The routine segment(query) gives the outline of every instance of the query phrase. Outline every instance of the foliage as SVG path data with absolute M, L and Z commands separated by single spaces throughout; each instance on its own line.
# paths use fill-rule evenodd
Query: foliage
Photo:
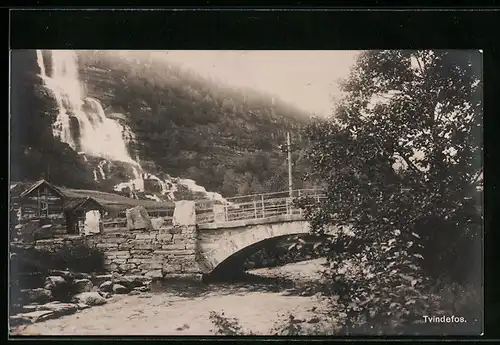
M 293 243 L 293 248 L 290 246 L 284 246 L 280 245 L 271 247 L 270 248 L 266 247 L 262 248 L 246 257 L 243 265 L 246 270 L 267 267 L 272 267 L 281 266 L 292 263 L 307 260 L 316 259 L 323 256 L 316 251 L 313 244 L 304 242 L 303 248 L 295 249 L 295 243 Z M 301 243 L 298 240 L 297 243 Z
M 481 57 L 478 51 L 369 51 L 361 54 L 349 77 L 342 86 L 346 96 L 338 105 L 335 116 L 327 120 L 317 121 L 307 128 L 306 133 L 311 143 L 309 153 L 315 174 L 327 184 L 327 199 L 318 207 L 309 207 L 306 215 L 315 234 L 332 234 L 319 248 L 329 254 L 330 274 L 337 297 L 336 304 L 345 318 L 345 333 L 376 333 L 403 332 L 401 326 L 412 325 L 429 311 L 440 309 L 427 292 L 431 277 L 436 279 L 438 274 L 454 281 L 463 282 L 474 278 L 456 273 L 480 271 L 480 252 L 482 215 L 480 201 L 482 196 L 475 183 L 481 170 L 482 144 L 482 102 Z M 458 250 L 463 258 L 459 272 L 456 268 Z
M 104 51 L 83 51 L 78 53 L 81 67 L 81 73 L 91 95 L 101 100 L 107 112 L 120 112 L 126 114 L 128 124 L 136 135 L 137 144 L 130 148 L 137 152 L 142 161 L 154 162 L 154 174 L 163 171 L 171 175 L 192 179 L 209 190 L 218 191 L 225 196 L 283 190 L 287 187 L 286 154 L 278 149 L 285 141 L 286 132 L 291 130 L 293 139 L 298 146 L 301 142 L 300 129 L 308 120 L 308 115 L 279 100 L 252 90 L 240 90 L 224 87 L 173 64 L 163 57 L 146 57 L 139 54 Z M 307 169 L 307 165 L 300 153 L 295 153 L 296 169 L 295 183 L 298 188 L 304 184 L 301 178 Z
M 137 143 L 131 142 L 129 149 L 134 157 L 138 156 L 151 173 L 158 175 L 164 172 L 174 176 L 193 179 L 210 190 L 222 192 L 225 196 L 283 190 L 287 188 L 286 167 L 286 155 L 277 147 L 285 142 L 286 131 L 291 131 L 294 143 L 301 145 L 300 128 L 309 121 L 307 114 L 279 100 L 252 90 L 240 90 L 224 87 L 160 58 L 137 57 L 133 52 L 91 51 L 78 51 L 80 74 L 89 95 L 100 100 L 107 114 L 122 113 L 137 138 Z M 123 168 L 118 173 L 106 172 L 106 180 L 97 185 L 93 179 L 93 169 L 98 164 L 91 159 L 87 162 L 67 145 L 52 137 L 52 129 L 58 110 L 52 94 L 43 87 L 34 51 L 14 51 L 12 58 L 12 103 L 11 134 L 12 180 L 36 180 L 43 177 L 58 185 L 79 188 L 110 190 L 120 180 Z M 302 177 L 308 166 L 299 153 L 295 153 L 295 184 L 298 189 L 303 185 Z M 50 73 L 51 67 L 48 63 L 47 69 Z
M 334 334 L 334 327 L 328 327 L 322 324 L 316 324 L 312 327 L 304 327 L 304 320 L 297 319 L 294 315 L 288 314 L 285 320 L 276 321 L 270 333 L 275 336 L 288 336 L 321 335 L 330 335 Z M 256 333 L 249 331 L 245 331 L 241 325 L 239 320 L 235 318 L 229 318 L 224 315 L 224 312 L 218 313 L 211 311 L 210 314 L 210 320 L 213 324 L 215 328 L 215 335 L 256 335 Z
M 237 319 L 233 318 L 229 318 L 225 317 L 224 312 L 221 312 L 221 314 L 215 313 L 217 312 L 211 310 L 209 318 L 213 324 L 215 328 L 215 335 L 232 335 L 230 336 L 238 335 L 244 335 L 243 330 Z
M 98 248 L 91 247 L 84 243 L 68 243 L 63 247 L 51 250 L 47 249 L 41 249 L 31 246 L 15 247 L 11 247 L 12 271 L 17 273 L 44 272 L 51 270 L 69 270 L 74 272 L 91 273 L 100 273 L 105 271 L 104 266 L 104 253 Z

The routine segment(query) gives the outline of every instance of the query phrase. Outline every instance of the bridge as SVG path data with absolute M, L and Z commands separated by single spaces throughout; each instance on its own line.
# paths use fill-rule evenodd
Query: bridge
M 304 221 L 303 214 L 304 210 L 296 206 L 294 199 L 306 197 L 313 203 L 321 201 L 325 196 L 324 191 L 317 189 L 303 189 L 283 192 L 241 196 L 227 199 L 227 203 L 222 205 L 214 205 L 209 217 L 198 219 L 197 224 L 198 256 L 197 260 L 201 270 L 205 274 L 210 273 L 234 257 L 244 257 L 267 243 L 274 242 L 296 235 L 304 235 L 310 232 L 308 222 Z
M 84 242 L 103 251 L 105 258 L 105 269 L 110 272 L 135 275 L 140 274 L 152 278 L 176 279 L 180 278 L 195 279 L 215 271 L 224 272 L 226 268 L 234 271 L 233 260 L 242 260 L 263 246 L 273 246 L 277 242 L 297 236 L 307 236 L 310 232 L 309 224 L 304 220 L 303 211 L 294 202 L 296 198 L 309 197 L 312 205 L 325 197 L 322 191 L 314 189 L 303 189 L 286 192 L 241 196 L 228 199 L 226 203 L 198 203 L 186 200 L 176 202 L 172 217 L 165 216 L 161 224 L 152 228 L 111 227 L 97 234 L 75 236 L 71 238 L 40 240 L 34 244 L 41 249 L 52 249 L 66 246 L 70 242 Z

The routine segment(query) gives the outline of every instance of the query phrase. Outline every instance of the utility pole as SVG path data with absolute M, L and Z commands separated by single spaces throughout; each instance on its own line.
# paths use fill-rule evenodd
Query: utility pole
M 292 152 L 291 143 L 290 132 L 287 132 L 287 143 L 288 163 L 288 178 L 289 196 L 293 198 L 293 189 L 292 170 Z

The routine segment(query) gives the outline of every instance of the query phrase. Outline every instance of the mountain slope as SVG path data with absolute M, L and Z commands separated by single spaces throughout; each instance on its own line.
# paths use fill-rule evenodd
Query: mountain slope
M 128 145 L 131 156 L 138 157 L 143 167 L 150 172 L 162 177 L 162 173 L 195 180 L 209 190 L 218 191 L 226 196 L 286 189 L 287 183 L 283 171 L 286 155 L 279 150 L 278 146 L 284 143 L 286 131 L 292 131 L 294 140 L 300 140 L 299 133 L 300 127 L 308 121 L 308 115 L 278 100 L 251 90 L 236 90 L 216 84 L 159 59 L 149 58 L 138 58 L 132 54 L 110 51 L 78 51 L 78 56 L 81 79 L 88 95 L 100 101 L 107 116 L 126 122 L 134 133 L 136 140 Z M 29 131 L 35 141 L 29 144 L 39 152 L 41 158 L 51 155 L 55 161 L 65 153 L 64 164 L 80 172 L 72 177 L 65 169 L 61 176 L 50 174 L 55 183 L 81 187 L 79 182 L 91 185 L 93 177 L 85 162 L 74 152 L 70 153 L 66 146 L 48 138 L 50 131 L 50 124 L 55 115 L 54 103 L 37 78 L 36 57 L 28 51 L 14 53 L 12 61 L 13 77 L 25 81 L 16 85 L 31 90 L 38 102 L 12 109 L 12 117 L 18 120 L 12 134 L 14 138 L 12 148 L 22 160 L 27 157 L 17 140 L 26 129 L 26 119 L 44 119 Z M 30 169 L 29 175 L 46 175 L 50 169 L 47 164 L 33 165 L 25 164 L 16 175 L 28 174 L 23 170 Z M 101 183 L 101 188 L 108 188 L 118 180 Z M 46 150 L 49 145 L 57 145 L 57 149 Z M 15 65 L 17 73 L 23 78 L 14 77 Z M 46 68 L 49 75 L 51 67 L 47 62 Z M 36 128 L 45 133 L 42 138 Z M 298 177 L 295 185 L 301 186 Z

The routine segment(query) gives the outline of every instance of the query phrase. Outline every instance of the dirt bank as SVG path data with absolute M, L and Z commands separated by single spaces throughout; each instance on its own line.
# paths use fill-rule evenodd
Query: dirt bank
M 238 318 L 245 329 L 261 334 L 271 334 L 275 323 L 280 320 L 285 320 L 289 312 L 301 319 L 310 320 L 326 306 L 326 301 L 318 296 L 299 296 L 290 293 L 290 288 L 282 291 L 274 291 L 264 284 L 259 285 L 242 283 L 226 285 L 222 284 L 212 285 L 202 290 L 189 293 L 169 290 L 133 296 L 115 296 L 105 305 L 85 310 L 57 319 L 33 324 L 16 329 L 14 333 L 26 335 L 196 335 L 213 335 L 213 325 L 209 319 L 210 311 L 223 312 L 228 317 Z M 322 260 L 311 261 L 288 265 L 278 268 L 253 270 L 253 274 L 264 277 L 278 277 L 303 281 L 318 279 L 319 275 L 314 272 L 321 268 L 320 264 Z M 310 311 L 314 308 L 315 312 Z

